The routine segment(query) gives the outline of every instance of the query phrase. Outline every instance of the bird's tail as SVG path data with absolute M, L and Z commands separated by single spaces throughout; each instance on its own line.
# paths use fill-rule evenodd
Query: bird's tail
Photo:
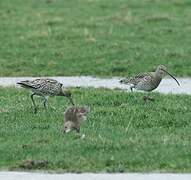
M 23 81 L 17 82 L 17 84 L 24 88 L 33 88 L 33 87 L 30 82 L 31 81 L 25 80 L 27 81 Z

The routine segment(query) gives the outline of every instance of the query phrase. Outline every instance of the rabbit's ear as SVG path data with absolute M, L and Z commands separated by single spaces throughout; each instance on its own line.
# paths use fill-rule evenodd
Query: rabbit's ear
M 72 113 L 75 114 L 79 111 L 78 110 L 77 108 L 73 108 Z
M 81 114 L 85 114 L 89 112 L 90 110 L 90 108 L 86 106 L 84 107 L 82 107 L 78 109 L 78 112 Z

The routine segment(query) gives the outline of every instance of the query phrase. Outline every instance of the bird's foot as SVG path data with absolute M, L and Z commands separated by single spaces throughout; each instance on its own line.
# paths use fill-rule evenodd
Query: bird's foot
M 151 97 L 147 96 L 143 96 L 145 97 L 143 98 L 145 102 L 148 101 L 155 101 L 155 99 Z

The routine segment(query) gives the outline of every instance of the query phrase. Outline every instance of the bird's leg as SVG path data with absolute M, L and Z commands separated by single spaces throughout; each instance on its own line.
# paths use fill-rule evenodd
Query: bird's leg
M 134 86 L 130 86 L 131 93 L 132 91 L 133 93 L 133 90 Z
M 47 110 L 49 106 L 50 109 L 56 110 L 57 109 L 53 106 L 48 104 L 48 99 L 49 97 L 48 96 L 44 96 L 44 99 L 43 104 L 45 109 Z
M 32 95 L 31 93 L 31 98 L 34 108 L 34 113 L 37 113 L 37 107 L 34 100 L 33 96 L 37 94 L 34 93 Z
M 45 109 L 47 110 L 48 104 L 47 106 L 48 101 L 48 97 L 46 96 L 44 96 L 44 100 L 43 104 Z
M 133 86 L 130 86 L 130 89 L 132 93 L 134 88 L 135 88 L 134 84 Z M 134 101 L 135 100 L 137 100 L 136 94 L 133 94 Z

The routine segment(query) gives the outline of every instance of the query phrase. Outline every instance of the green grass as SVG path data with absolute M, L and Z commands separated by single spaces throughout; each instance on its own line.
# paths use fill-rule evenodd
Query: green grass
M 163 64 L 167 65 L 171 72 L 179 76 L 191 76 L 191 68 L 186 68 L 191 66 L 190 56 L 191 52 L 190 46 L 191 40 L 191 0 L 171 0 L 167 1 L 161 0 L 66 0 L 0 0 L 0 14 L 1 30 L 0 37 L 1 41 L 0 56 L 0 76 L 27 76 L 68 75 L 85 75 L 114 76 L 131 75 L 135 73 L 153 70 L 159 64 Z
M 38 100 L 39 110 L 38 114 L 32 114 L 31 104 L 28 91 L 20 89 L 0 88 L 0 169 L 19 169 L 25 165 L 25 168 L 29 168 L 26 164 L 26 160 L 37 162 L 39 160 L 46 161 L 48 164 L 39 166 L 32 165 L 30 169 L 41 169 L 61 171 L 79 172 L 88 171 L 94 172 L 103 171 L 111 172 L 140 171 L 191 172 L 191 133 L 191 123 L 190 119 L 191 115 L 190 109 L 191 105 L 191 96 L 181 95 L 162 95 L 155 93 L 151 94 L 157 101 L 146 103 L 142 100 L 143 93 L 130 93 L 100 89 L 73 89 L 74 97 L 78 104 L 83 105 L 89 105 L 92 110 L 88 119 L 82 126 L 82 133 L 87 134 L 84 140 L 77 138 L 74 132 L 66 135 L 62 135 L 63 121 L 63 113 L 68 105 L 68 101 L 64 98 L 60 97 L 50 98 L 50 104 L 58 109 L 50 109 L 46 112 L 43 108 L 39 98 Z

